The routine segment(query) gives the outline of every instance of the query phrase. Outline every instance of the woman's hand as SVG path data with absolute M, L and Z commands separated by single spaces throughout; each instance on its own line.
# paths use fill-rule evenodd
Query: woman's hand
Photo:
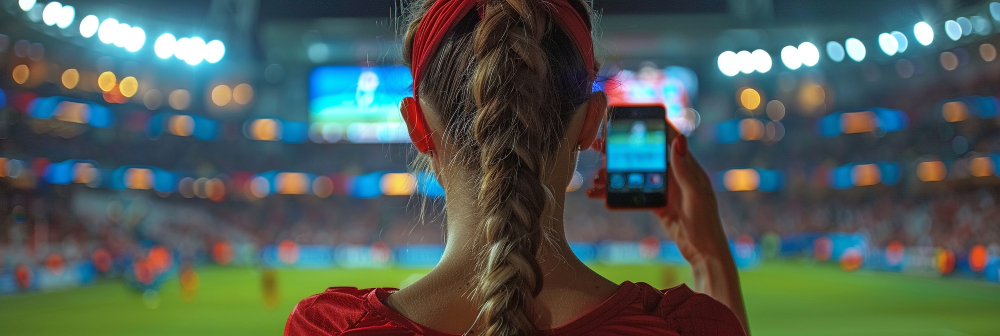
M 672 127 L 668 127 L 668 138 L 672 144 L 669 149 L 670 157 L 667 180 L 667 202 L 665 206 L 652 211 L 661 221 L 672 239 L 676 242 L 682 255 L 692 266 L 695 289 L 710 295 L 730 307 L 743 322 L 745 330 L 749 330 L 746 320 L 745 310 L 740 289 L 738 275 L 721 222 L 716 198 L 709 178 L 702 167 L 688 150 L 686 137 L 678 133 Z M 602 168 L 594 179 L 594 188 L 587 191 L 589 198 L 605 198 L 607 193 L 606 186 L 606 171 Z M 598 140 L 593 148 L 604 153 L 604 143 Z
M 676 242 L 683 256 L 692 264 L 707 258 L 731 258 L 726 237 L 721 225 L 716 198 L 709 178 L 698 162 L 688 151 L 686 138 L 670 128 L 668 137 L 671 141 L 669 172 L 667 178 L 667 202 L 665 206 L 652 211 L 661 221 L 669 234 Z M 587 191 L 589 198 L 606 198 L 606 171 L 602 168 L 594 179 L 594 188 Z M 597 142 L 594 148 L 603 152 L 603 142 Z

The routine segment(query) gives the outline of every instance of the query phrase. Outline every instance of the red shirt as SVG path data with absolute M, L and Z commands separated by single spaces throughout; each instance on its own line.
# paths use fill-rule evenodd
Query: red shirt
M 593 310 L 582 315 L 573 321 L 554 329 L 543 331 L 545 335 L 745 335 L 742 325 L 733 312 L 726 306 L 707 295 L 696 293 L 684 285 L 660 291 L 645 283 L 624 282 L 615 294 Z M 452 336 L 417 324 L 382 303 L 395 289 L 364 289 L 337 287 L 307 298 L 299 303 L 292 311 L 285 327 L 284 335 L 354 335 L 419 335 Z

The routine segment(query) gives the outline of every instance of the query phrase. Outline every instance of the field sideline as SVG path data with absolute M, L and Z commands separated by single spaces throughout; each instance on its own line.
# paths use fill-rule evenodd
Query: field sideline
M 425 270 L 386 269 L 374 270 L 283 270 L 278 272 L 279 304 L 273 311 L 264 307 L 262 296 L 261 270 L 247 268 L 203 268 L 198 271 L 200 286 L 196 299 L 189 303 L 181 300 L 178 282 L 174 279 L 163 286 L 158 299 L 146 300 L 117 281 L 102 282 L 90 287 L 45 293 L 35 293 L 0 297 L 0 335 L 280 335 L 289 310 L 301 299 L 333 285 L 398 287 L 405 279 L 417 277 Z M 819 266 L 806 262 L 779 262 L 741 273 L 753 335 L 1000 335 L 1000 286 L 980 282 L 950 279 L 939 279 L 871 272 L 846 273 L 832 266 Z M 647 266 L 594 266 L 613 281 L 645 281 L 661 288 L 691 279 L 682 268 Z

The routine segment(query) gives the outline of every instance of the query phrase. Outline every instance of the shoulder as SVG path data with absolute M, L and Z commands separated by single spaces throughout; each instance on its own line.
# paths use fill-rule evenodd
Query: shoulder
M 742 324 L 731 309 L 722 303 L 708 295 L 695 292 L 683 284 L 676 287 L 664 290 L 658 290 L 645 283 L 638 283 L 643 291 L 644 306 L 649 312 L 665 321 L 671 329 L 682 335 L 745 335 Z
M 284 335 L 338 335 L 353 327 L 363 320 L 370 310 L 366 301 L 367 297 L 376 289 L 360 289 L 352 287 L 336 287 L 328 289 L 322 293 L 310 296 L 297 304 L 292 311 L 286 323 Z

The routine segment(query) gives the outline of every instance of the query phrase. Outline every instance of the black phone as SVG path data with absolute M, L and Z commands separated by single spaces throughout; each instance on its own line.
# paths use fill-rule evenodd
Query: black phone
M 606 152 L 607 190 L 606 203 L 609 209 L 640 209 L 659 208 L 666 205 L 667 176 L 668 162 L 667 124 L 665 106 L 618 106 L 612 108 L 609 120 L 605 126 L 606 134 L 605 152 Z

